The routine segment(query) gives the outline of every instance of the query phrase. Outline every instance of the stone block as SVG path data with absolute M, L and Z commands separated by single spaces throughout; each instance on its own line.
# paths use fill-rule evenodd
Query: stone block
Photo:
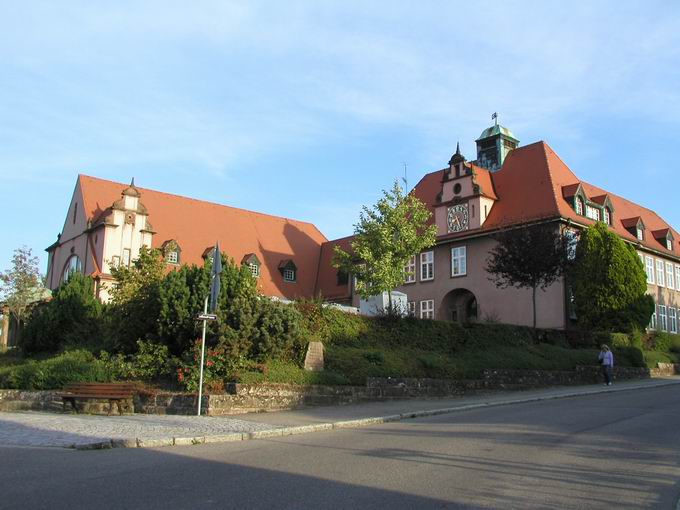
M 324 350 L 323 343 L 317 341 L 315 342 L 309 342 L 305 359 L 304 368 L 309 371 L 320 371 L 324 370 Z

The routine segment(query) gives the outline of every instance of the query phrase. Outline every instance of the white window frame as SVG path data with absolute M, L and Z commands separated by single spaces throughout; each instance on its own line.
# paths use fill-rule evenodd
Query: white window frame
M 575 212 L 580 215 L 583 215 L 583 203 L 580 197 L 577 196 L 575 199 Z
M 669 307 L 668 310 L 669 329 L 670 333 L 672 333 L 676 334 L 677 332 L 677 319 L 676 308 L 672 307 Z
M 667 238 L 666 241 L 666 248 L 670 251 L 672 251 L 672 240 Z
M 169 251 L 166 256 L 166 261 L 169 263 L 174 264 L 178 264 L 179 257 L 178 256 L 178 252 L 176 251 Z
M 415 283 L 417 278 L 416 271 L 416 255 L 413 255 L 405 267 L 405 279 L 404 283 Z
M 644 240 L 644 234 L 642 228 L 638 227 L 636 227 L 636 238 L 639 240 Z
M 296 280 L 296 272 L 295 270 L 287 268 L 283 270 L 283 277 L 284 281 L 291 282 L 295 282 Z
M 122 262 L 124 267 L 129 267 L 131 262 L 131 251 L 128 247 L 123 249 L 123 253 Z
M 411 317 L 415 317 L 416 315 L 416 301 L 408 301 L 407 304 L 407 308 L 406 313 L 407 311 L 407 316 Z
M 645 256 L 647 279 L 647 283 L 651 284 L 655 284 L 654 259 L 650 256 Z
M 434 319 L 434 299 L 424 300 L 420 301 L 420 319 Z
M 666 284 L 667 288 L 675 290 L 674 277 L 674 273 L 673 264 L 669 262 L 665 262 L 666 274 Z
M 664 263 L 661 259 L 656 259 L 656 281 L 658 286 L 663 287 L 665 286 L 665 272 Z
M 451 248 L 451 277 L 464 276 L 467 274 L 466 253 L 466 245 Z
M 603 216 L 604 214 L 604 221 L 607 225 L 611 225 L 611 215 L 609 210 L 606 206 L 604 209 Z
M 657 318 L 656 307 L 655 305 L 655 310 L 652 315 L 650 319 L 649 329 L 654 330 L 656 330 L 657 326 Z
M 252 262 L 248 264 L 250 270 L 253 277 L 258 278 L 260 275 L 260 266 L 256 263 Z
M 434 251 L 431 250 L 420 254 L 420 281 L 429 281 L 434 279 Z
M 675 286 L 677 290 L 680 290 L 680 265 L 675 264 L 675 278 L 676 284 Z
M 660 331 L 668 331 L 667 324 L 666 306 L 664 305 L 658 305 L 659 327 Z

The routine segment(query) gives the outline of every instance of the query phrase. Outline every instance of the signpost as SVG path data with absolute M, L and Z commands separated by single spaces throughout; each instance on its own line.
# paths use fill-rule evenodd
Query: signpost
M 203 321 L 200 366 L 199 387 L 197 416 L 201 415 L 202 396 L 205 343 L 207 323 L 210 320 L 217 320 L 217 315 L 214 313 L 217 308 L 218 299 L 220 291 L 220 273 L 222 272 L 220 251 L 219 248 L 219 243 L 216 243 L 213 254 L 213 260 L 211 274 L 211 287 L 209 296 L 205 297 L 203 313 L 198 316 L 197 319 Z M 208 313 L 208 307 L 210 301 L 210 313 Z

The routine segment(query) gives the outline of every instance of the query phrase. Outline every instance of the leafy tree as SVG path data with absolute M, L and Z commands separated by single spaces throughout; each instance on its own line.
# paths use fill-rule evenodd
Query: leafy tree
M 536 329 L 536 289 L 544 289 L 550 286 L 564 273 L 567 257 L 567 241 L 556 224 L 544 224 L 503 230 L 494 237 L 497 243 L 488 256 L 486 268 L 496 286 L 500 288 L 514 287 L 532 289 L 533 328 Z
M 12 260 L 12 267 L 6 271 L 0 273 L 0 297 L 8 307 L 17 327 L 20 328 L 22 323 L 26 320 L 30 312 L 31 305 L 43 297 L 44 289 L 38 267 L 38 258 L 32 255 L 32 250 L 25 246 L 15 250 Z
M 604 224 L 599 222 L 582 232 L 578 243 L 574 262 L 570 277 L 578 322 L 585 328 L 591 329 L 610 330 L 616 329 L 623 331 L 636 327 L 643 329 L 647 325 L 654 310 L 653 298 L 646 296 L 647 287 L 645 270 L 633 246 L 625 242 Z
M 383 197 L 370 209 L 364 205 L 360 214 L 360 221 L 354 228 L 355 237 L 351 244 L 352 249 L 350 254 L 336 245 L 333 266 L 357 277 L 357 290 L 364 299 L 387 291 L 389 296 L 389 314 L 394 313 L 390 291 L 404 283 L 405 267 L 411 258 L 424 249 L 434 245 L 436 238 L 436 226 L 426 224 L 432 215 L 423 203 L 413 195 L 405 195 L 396 180 L 391 190 L 383 192 Z
M 157 320 L 159 312 L 159 289 L 165 274 L 165 264 L 159 251 L 143 246 L 140 250 L 138 258 L 129 266 L 112 267 L 111 273 L 115 280 L 111 293 L 110 319 L 112 332 L 117 348 L 127 352 L 131 352 L 137 349 L 138 341 L 152 338 L 157 336 Z
M 73 273 L 55 292 L 52 300 L 36 307 L 27 323 L 21 345 L 25 353 L 30 354 L 41 352 L 53 352 L 72 347 L 86 347 L 95 348 L 101 346 L 102 337 L 101 322 L 103 306 L 96 298 L 94 294 L 94 283 L 91 277 L 78 273 Z

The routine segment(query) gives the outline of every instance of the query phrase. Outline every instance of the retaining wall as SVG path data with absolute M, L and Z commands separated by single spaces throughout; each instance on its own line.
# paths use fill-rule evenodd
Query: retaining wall
M 504 390 L 518 390 L 554 386 L 584 385 L 602 382 L 599 366 L 579 367 L 571 371 L 488 369 L 484 371 L 480 380 L 452 380 L 417 378 L 368 378 L 366 386 L 325 386 L 315 385 L 305 386 L 286 384 L 228 384 L 225 393 L 204 395 L 202 404 L 205 414 L 215 416 L 229 414 L 286 410 L 308 406 L 352 404 L 365 401 L 412 398 L 431 398 L 468 395 L 474 393 Z M 195 414 L 197 405 L 197 395 L 193 393 L 146 391 L 136 395 L 134 401 L 134 412 L 148 414 Z M 38 391 L 0 390 L 0 411 L 40 410 L 45 411 L 55 411 L 63 409 L 59 391 Z M 614 369 L 614 380 L 635 379 L 674 375 L 680 373 L 680 364 L 659 364 L 658 369 L 618 367 Z M 79 402 L 79 411 L 98 414 L 108 414 L 108 402 Z M 114 415 L 119 410 L 114 406 Z

